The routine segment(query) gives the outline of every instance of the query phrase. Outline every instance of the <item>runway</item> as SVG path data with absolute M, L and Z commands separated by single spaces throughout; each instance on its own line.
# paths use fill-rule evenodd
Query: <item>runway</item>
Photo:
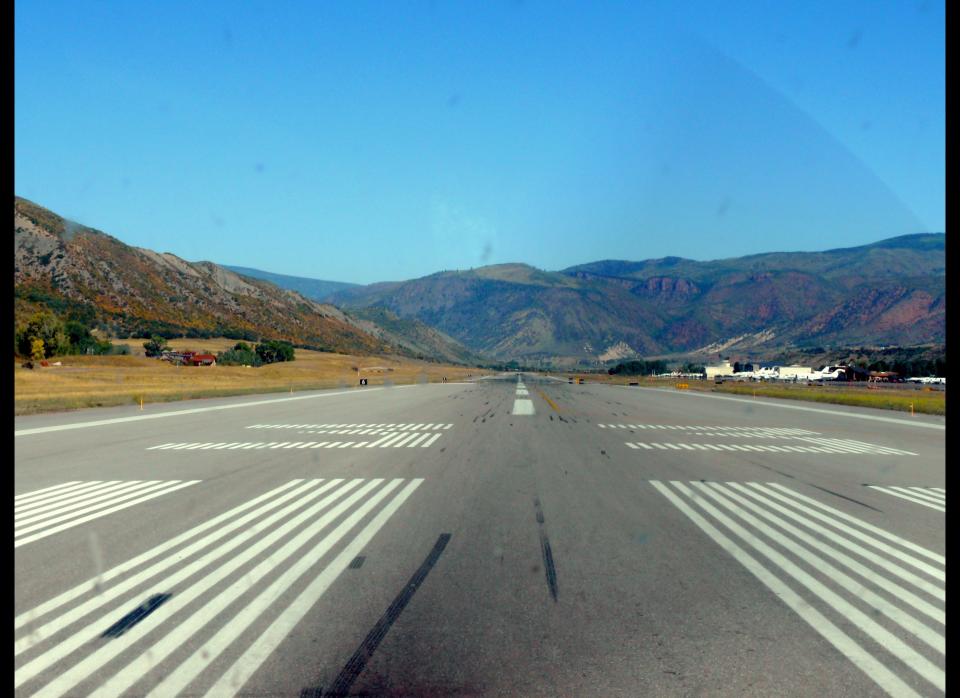
M 945 691 L 945 420 L 846 407 L 568 382 L 536 375 L 506 375 L 470 382 L 219 399 L 16 418 L 15 423 L 15 689 L 21 696 L 611 695 L 942 695 Z

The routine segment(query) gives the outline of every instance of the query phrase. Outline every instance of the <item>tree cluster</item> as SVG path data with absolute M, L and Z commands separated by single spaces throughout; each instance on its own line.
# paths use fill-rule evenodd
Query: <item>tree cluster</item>
M 15 332 L 15 350 L 18 355 L 36 360 L 40 360 L 57 356 L 85 354 L 130 354 L 130 348 L 126 345 L 115 346 L 110 341 L 97 339 L 85 324 L 76 320 L 63 321 L 53 313 L 48 311 L 40 311 L 31 316 L 22 328 Z
M 295 352 L 292 344 L 282 340 L 268 340 L 257 345 L 255 351 L 257 355 L 264 364 L 278 362 L 293 361 L 295 358 Z
M 217 360 L 219 364 L 228 365 L 248 365 L 257 367 L 266 364 L 278 362 L 291 361 L 295 360 L 295 350 L 291 343 L 280 340 L 269 340 L 259 344 L 254 348 L 243 342 L 239 342 L 231 349 L 220 353 Z
M 608 370 L 609 375 L 645 376 L 662 373 L 666 373 L 668 369 L 666 361 L 661 360 L 653 360 L 649 361 L 640 359 L 620 363 Z
M 878 371 L 882 372 L 891 371 L 896 373 L 901 377 L 923 377 L 927 376 L 946 377 L 946 357 L 934 359 L 896 360 L 889 362 L 883 360 L 875 361 L 863 367 L 871 371 Z
M 253 348 L 243 342 L 238 342 L 232 349 L 219 353 L 217 359 L 218 364 L 225 365 L 246 365 L 258 367 L 263 363 L 260 357 Z

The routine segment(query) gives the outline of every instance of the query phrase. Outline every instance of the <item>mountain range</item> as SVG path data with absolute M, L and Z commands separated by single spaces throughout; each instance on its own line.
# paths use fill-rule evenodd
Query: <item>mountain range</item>
M 18 325 L 39 309 L 48 309 L 64 317 L 79 319 L 115 337 L 156 335 L 204 337 L 221 335 L 245 340 L 283 339 L 305 347 L 329 351 L 361 353 L 388 353 L 453 361 L 474 361 L 473 353 L 439 332 L 411 319 L 399 319 L 384 311 L 377 315 L 364 311 L 352 314 L 266 281 L 239 274 L 210 262 L 188 262 L 172 254 L 129 246 L 104 232 L 73 223 L 26 199 L 15 197 L 14 283 L 15 321 Z M 382 325 L 370 318 L 383 317 Z
M 706 262 L 674 257 L 637 261 L 604 260 L 547 272 L 524 264 L 500 264 L 464 271 L 444 271 L 414 280 L 358 285 L 288 276 L 249 268 L 185 261 L 171 254 L 131 247 L 102 232 L 70 222 L 40 206 L 19 197 L 15 199 L 15 314 L 18 319 L 41 306 L 90 320 L 118 334 L 154 332 L 287 339 L 301 345 L 337 351 L 398 353 L 464 363 L 512 360 L 561 366 L 610 361 L 637 356 L 707 355 L 728 352 L 757 355 L 787 348 L 875 343 L 905 345 L 945 342 L 945 235 L 941 233 L 906 235 L 858 247 L 812 252 L 778 252 Z
M 345 309 L 378 306 L 437 328 L 471 348 L 500 359 L 539 360 L 554 364 L 676 354 L 708 355 L 726 351 L 757 353 L 789 346 L 813 346 L 870 343 L 893 344 L 939 343 L 945 341 L 945 234 L 911 234 L 859 247 L 813 252 L 773 253 L 705 262 L 673 257 L 636 262 L 607 260 L 548 273 L 522 264 L 497 265 L 468 271 L 444 272 L 414 280 L 341 289 L 327 298 Z

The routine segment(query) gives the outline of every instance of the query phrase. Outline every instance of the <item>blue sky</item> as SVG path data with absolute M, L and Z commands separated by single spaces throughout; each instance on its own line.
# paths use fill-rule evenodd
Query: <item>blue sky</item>
M 524 262 L 548 270 L 608 258 L 637 260 L 671 255 L 709 259 L 780 250 L 813 250 L 862 244 L 902 234 L 945 230 L 945 27 L 943 2 L 548 2 L 511 0 L 482 2 L 93 3 L 19 0 L 15 6 L 15 193 L 132 244 L 182 256 L 300 276 L 366 283 L 505 262 Z

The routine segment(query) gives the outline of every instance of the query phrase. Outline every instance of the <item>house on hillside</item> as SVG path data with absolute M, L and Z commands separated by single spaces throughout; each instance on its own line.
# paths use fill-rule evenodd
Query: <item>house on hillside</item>
M 198 366 L 216 366 L 216 356 L 211 354 L 192 354 L 188 360 L 189 365 Z

